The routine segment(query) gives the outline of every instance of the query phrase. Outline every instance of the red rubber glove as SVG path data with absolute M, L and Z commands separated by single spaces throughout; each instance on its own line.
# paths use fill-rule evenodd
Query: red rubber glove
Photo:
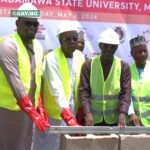
M 41 97 L 40 95 L 37 108 L 37 112 L 42 116 L 45 121 L 47 127 L 50 127 L 50 125 L 48 121 L 48 117 L 43 105 L 43 102 Z
M 17 102 L 17 103 L 23 111 L 25 111 L 27 114 L 32 120 L 35 124 L 36 128 L 41 132 L 44 132 L 47 126 L 46 122 L 45 121 L 42 116 L 38 113 L 32 104 L 29 97 L 28 96 L 24 96 L 20 98 Z
M 76 119 L 73 114 L 69 108 L 64 108 L 60 115 L 64 120 L 66 122 L 68 126 L 79 126 L 79 124 L 78 124 Z

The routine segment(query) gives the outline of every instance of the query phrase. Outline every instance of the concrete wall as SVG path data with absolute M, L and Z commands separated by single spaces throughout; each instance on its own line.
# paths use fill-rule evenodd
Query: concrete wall
M 119 138 L 117 135 L 112 135 L 98 136 L 91 134 L 86 135 L 88 136 L 75 136 L 65 135 L 61 137 L 61 150 L 118 150 L 118 146 Z
M 72 136 L 67 134 L 61 136 L 61 150 L 150 150 L 150 135 L 144 135 L 146 134 L 140 135 L 114 135 L 116 134 L 108 135 L 98 135 L 88 134 L 85 136 Z
M 142 134 L 144 135 L 120 135 L 120 150 L 150 150 L 150 135 L 148 135 Z

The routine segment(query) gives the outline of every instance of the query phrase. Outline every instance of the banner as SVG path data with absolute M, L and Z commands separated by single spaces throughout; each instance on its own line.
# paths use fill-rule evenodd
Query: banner
M 120 38 L 120 44 L 116 53 L 117 57 L 118 56 L 128 63 L 132 62 L 132 58 L 130 54 L 130 49 L 129 40 L 134 37 L 138 35 L 144 35 L 147 41 L 149 52 L 150 50 L 150 0 L 89 0 L 0 0 L 0 17 L 1 27 L 0 36 L 6 36 L 12 33 L 16 30 L 15 21 L 18 18 L 10 17 L 10 11 L 15 10 L 22 4 L 26 2 L 30 2 L 37 7 L 40 11 L 41 16 L 39 29 L 36 38 L 40 40 L 40 41 L 44 47 L 45 51 L 50 50 L 48 49 L 53 49 L 59 46 L 59 42 L 57 36 L 57 28 L 60 23 L 65 20 L 69 20 L 75 23 L 81 32 L 84 32 L 85 38 L 85 47 L 83 53 L 89 58 L 95 55 L 100 53 L 100 51 L 97 40 L 99 35 L 104 29 L 108 28 L 112 28 L 119 34 Z

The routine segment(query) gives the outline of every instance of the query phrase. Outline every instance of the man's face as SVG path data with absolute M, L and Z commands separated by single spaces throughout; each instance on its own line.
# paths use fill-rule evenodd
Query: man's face
M 79 50 L 82 52 L 84 48 L 85 44 L 85 43 L 84 39 L 78 39 L 77 48 Z
M 67 31 L 69 32 L 65 32 L 60 35 L 60 38 L 59 38 L 62 50 L 65 56 L 68 58 L 73 56 L 73 53 L 76 49 L 77 48 L 78 34 L 76 31 Z
M 22 38 L 26 40 L 31 40 L 35 38 L 35 34 L 36 34 L 38 29 L 39 23 L 37 19 L 38 18 L 20 18 L 16 21 L 17 31 L 21 37 Z
M 143 45 L 139 45 L 132 48 L 131 52 L 131 56 L 132 55 L 134 59 L 137 64 L 141 64 L 141 65 L 146 63 L 146 61 L 148 57 L 148 52 L 147 47 L 144 43 Z
M 116 51 L 118 47 L 118 45 L 109 44 L 101 43 L 100 42 L 99 46 L 101 50 L 101 58 L 108 60 L 113 58 Z

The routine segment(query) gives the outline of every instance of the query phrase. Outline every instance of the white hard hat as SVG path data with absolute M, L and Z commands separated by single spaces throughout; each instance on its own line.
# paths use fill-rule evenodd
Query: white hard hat
M 18 11 L 22 11 L 20 10 L 27 11 L 38 11 L 36 12 L 40 11 L 31 3 L 23 3 L 18 9 Z M 28 16 L 26 17 L 33 18 L 39 18 L 40 14 L 39 16 Z M 22 16 L 21 15 L 21 17 L 22 17 Z
M 75 25 L 70 21 L 63 21 L 59 26 L 57 30 L 57 37 L 59 37 L 59 35 L 65 32 L 71 31 L 75 31 L 78 32 L 78 29 L 76 25 Z
M 31 3 L 24 3 L 17 9 L 20 10 L 39 10 Z
M 102 32 L 99 37 L 98 42 L 101 43 L 112 44 L 116 45 L 120 44 L 119 37 L 119 36 L 114 30 L 110 28 L 111 29 L 107 29 Z

